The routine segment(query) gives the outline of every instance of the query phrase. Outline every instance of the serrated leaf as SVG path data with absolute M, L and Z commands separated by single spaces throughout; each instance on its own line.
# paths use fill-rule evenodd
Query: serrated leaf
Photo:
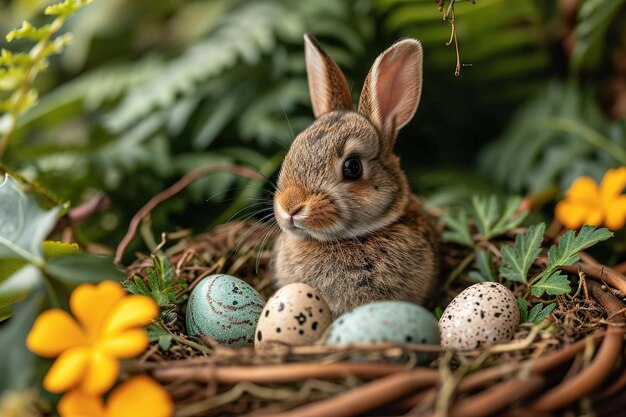
M 499 271 L 502 276 L 509 280 L 523 283 L 527 282 L 528 271 L 540 253 L 542 241 L 545 229 L 545 224 L 541 223 L 530 227 L 527 232 L 516 236 L 515 245 L 503 247 L 501 252 L 503 264 Z
M 469 226 L 467 214 L 463 209 L 455 213 L 446 212 L 442 217 L 442 221 L 450 230 L 442 233 L 442 239 L 445 241 L 458 243 L 466 246 L 473 247 L 474 243 Z
M 478 249 L 475 253 L 475 262 L 478 272 L 484 277 L 484 281 L 496 282 L 497 278 L 494 272 L 492 264 L 492 254 L 490 251 L 483 249 Z
M 567 231 L 560 239 L 558 244 L 551 247 L 548 254 L 548 269 L 551 270 L 563 266 L 568 266 L 573 264 L 579 260 L 578 253 L 594 245 L 599 242 L 606 240 L 613 237 L 613 233 L 605 228 L 597 229 L 593 226 L 583 226 L 577 236 L 573 230 Z
M 66 283 L 75 284 L 86 282 L 99 282 L 107 279 L 120 281 L 125 278 L 124 274 L 116 268 L 111 257 L 92 254 L 82 254 L 55 258 L 49 261 L 46 268 L 47 272 L 59 280 Z
M 482 236 L 486 236 L 489 232 L 492 224 L 496 222 L 498 218 L 498 205 L 496 196 L 493 195 L 488 197 L 472 196 L 472 205 L 477 229 Z
M 10 175 L 5 175 L 4 180 L 0 185 L 0 258 L 22 259 L 32 262 L 43 262 L 42 243 L 56 223 L 61 207 L 56 207 L 47 211 L 41 209 L 37 204 L 34 197 L 24 193 L 17 182 Z
M 520 207 L 521 201 L 521 197 L 514 197 L 507 199 L 503 204 L 503 208 L 496 195 L 486 197 L 474 196 L 472 199 L 473 218 L 479 232 L 485 240 L 489 240 L 495 237 L 503 234 L 517 227 L 526 218 L 527 211 L 515 215 Z
M 23 21 L 22 26 L 9 32 L 6 36 L 6 41 L 11 42 L 17 39 L 28 39 L 36 41 L 40 41 L 47 37 L 51 36 L 51 30 L 50 25 L 46 25 L 40 28 L 34 27 L 31 23 L 27 21 Z
M 549 295 L 560 295 L 571 292 L 571 288 L 569 280 L 567 276 L 563 275 L 560 271 L 557 271 L 548 276 L 545 276 L 536 283 L 532 285 L 531 290 L 532 294 L 537 297 L 541 297 L 545 292 Z
M 527 300 L 521 297 L 518 297 L 517 300 L 518 308 L 520 315 L 520 319 L 519 323 L 523 323 L 527 322 L 528 318 L 528 304 Z
M 44 12 L 47 15 L 58 15 L 63 17 L 67 17 L 74 13 L 81 8 L 91 3 L 94 0 L 66 0 L 61 2 L 47 7 Z
M 550 312 L 552 312 L 557 305 L 556 303 L 552 303 L 544 307 L 540 302 L 533 307 L 528 315 L 527 321 L 534 324 L 538 324 L 542 322 L 547 317 Z

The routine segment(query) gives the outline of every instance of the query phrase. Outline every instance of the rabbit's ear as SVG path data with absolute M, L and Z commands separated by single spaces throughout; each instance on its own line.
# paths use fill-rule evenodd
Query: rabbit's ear
M 343 74 L 336 64 L 321 48 L 316 38 L 311 34 L 308 33 L 304 35 L 305 45 L 305 57 L 309 88 L 314 114 L 316 118 L 326 113 L 337 110 L 348 110 L 352 109 L 352 98 L 348 84 Z
M 367 76 L 359 102 L 358 111 L 372 122 L 385 138 L 394 138 L 396 132 L 411 120 L 418 106 L 422 88 L 422 47 L 418 40 L 406 39 L 396 43 L 385 51 L 378 57 Z

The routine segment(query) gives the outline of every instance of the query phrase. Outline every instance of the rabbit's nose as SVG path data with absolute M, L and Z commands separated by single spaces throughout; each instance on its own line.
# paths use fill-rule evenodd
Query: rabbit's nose
M 304 207 L 304 204 L 300 204 L 292 207 L 288 210 L 288 214 L 293 217 L 300 213 Z

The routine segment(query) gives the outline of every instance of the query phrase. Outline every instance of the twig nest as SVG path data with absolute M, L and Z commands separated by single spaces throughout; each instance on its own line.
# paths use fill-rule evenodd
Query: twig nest
M 469 350 L 483 348 L 498 343 L 511 341 L 519 322 L 519 311 L 516 299 L 510 290 L 499 283 L 484 282 L 470 286 L 455 297 L 444 311 L 439 323 L 442 347 L 450 349 L 463 350 Z
M 261 295 L 251 286 L 239 278 L 223 274 L 209 276 L 200 281 L 191 293 L 187 304 L 186 319 L 188 334 L 194 336 L 207 336 L 216 339 L 219 343 L 232 346 L 251 345 L 254 339 L 254 333 L 257 322 L 265 303 Z
M 256 330 L 255 342 L 255 348 L 263 348 L 275 343 L 285 344 L 292 346 L 311 344 L 318 340 L 332 321 L 332 315 L 327 304 L 318 291 L 311 286 L 301 283 L 294 283 L 285 286 L 278 290 L 268 301 L 259 319 Z
M 401 301 L 381 301 L 360 306 L 338 317 L 330 327 L 326 343 L 333 345 L 353 343 L 386 343 L 439 344 L 439 334 L 435 317 L 424 307 L 412 303 Z M 432 359 L 432 354 L 419 353 L 418 358 L 419 363 L 426 363 Z

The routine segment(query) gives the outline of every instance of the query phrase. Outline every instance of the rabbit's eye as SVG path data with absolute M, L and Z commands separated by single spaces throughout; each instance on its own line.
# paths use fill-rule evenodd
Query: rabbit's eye
M 354 157 L 348 157 L 344 162 L 342 171 L 344 179 L 349 180 L 355 180 L 360 178 L 362 174 L 362 166 L 361 162 L 358 158 Z

